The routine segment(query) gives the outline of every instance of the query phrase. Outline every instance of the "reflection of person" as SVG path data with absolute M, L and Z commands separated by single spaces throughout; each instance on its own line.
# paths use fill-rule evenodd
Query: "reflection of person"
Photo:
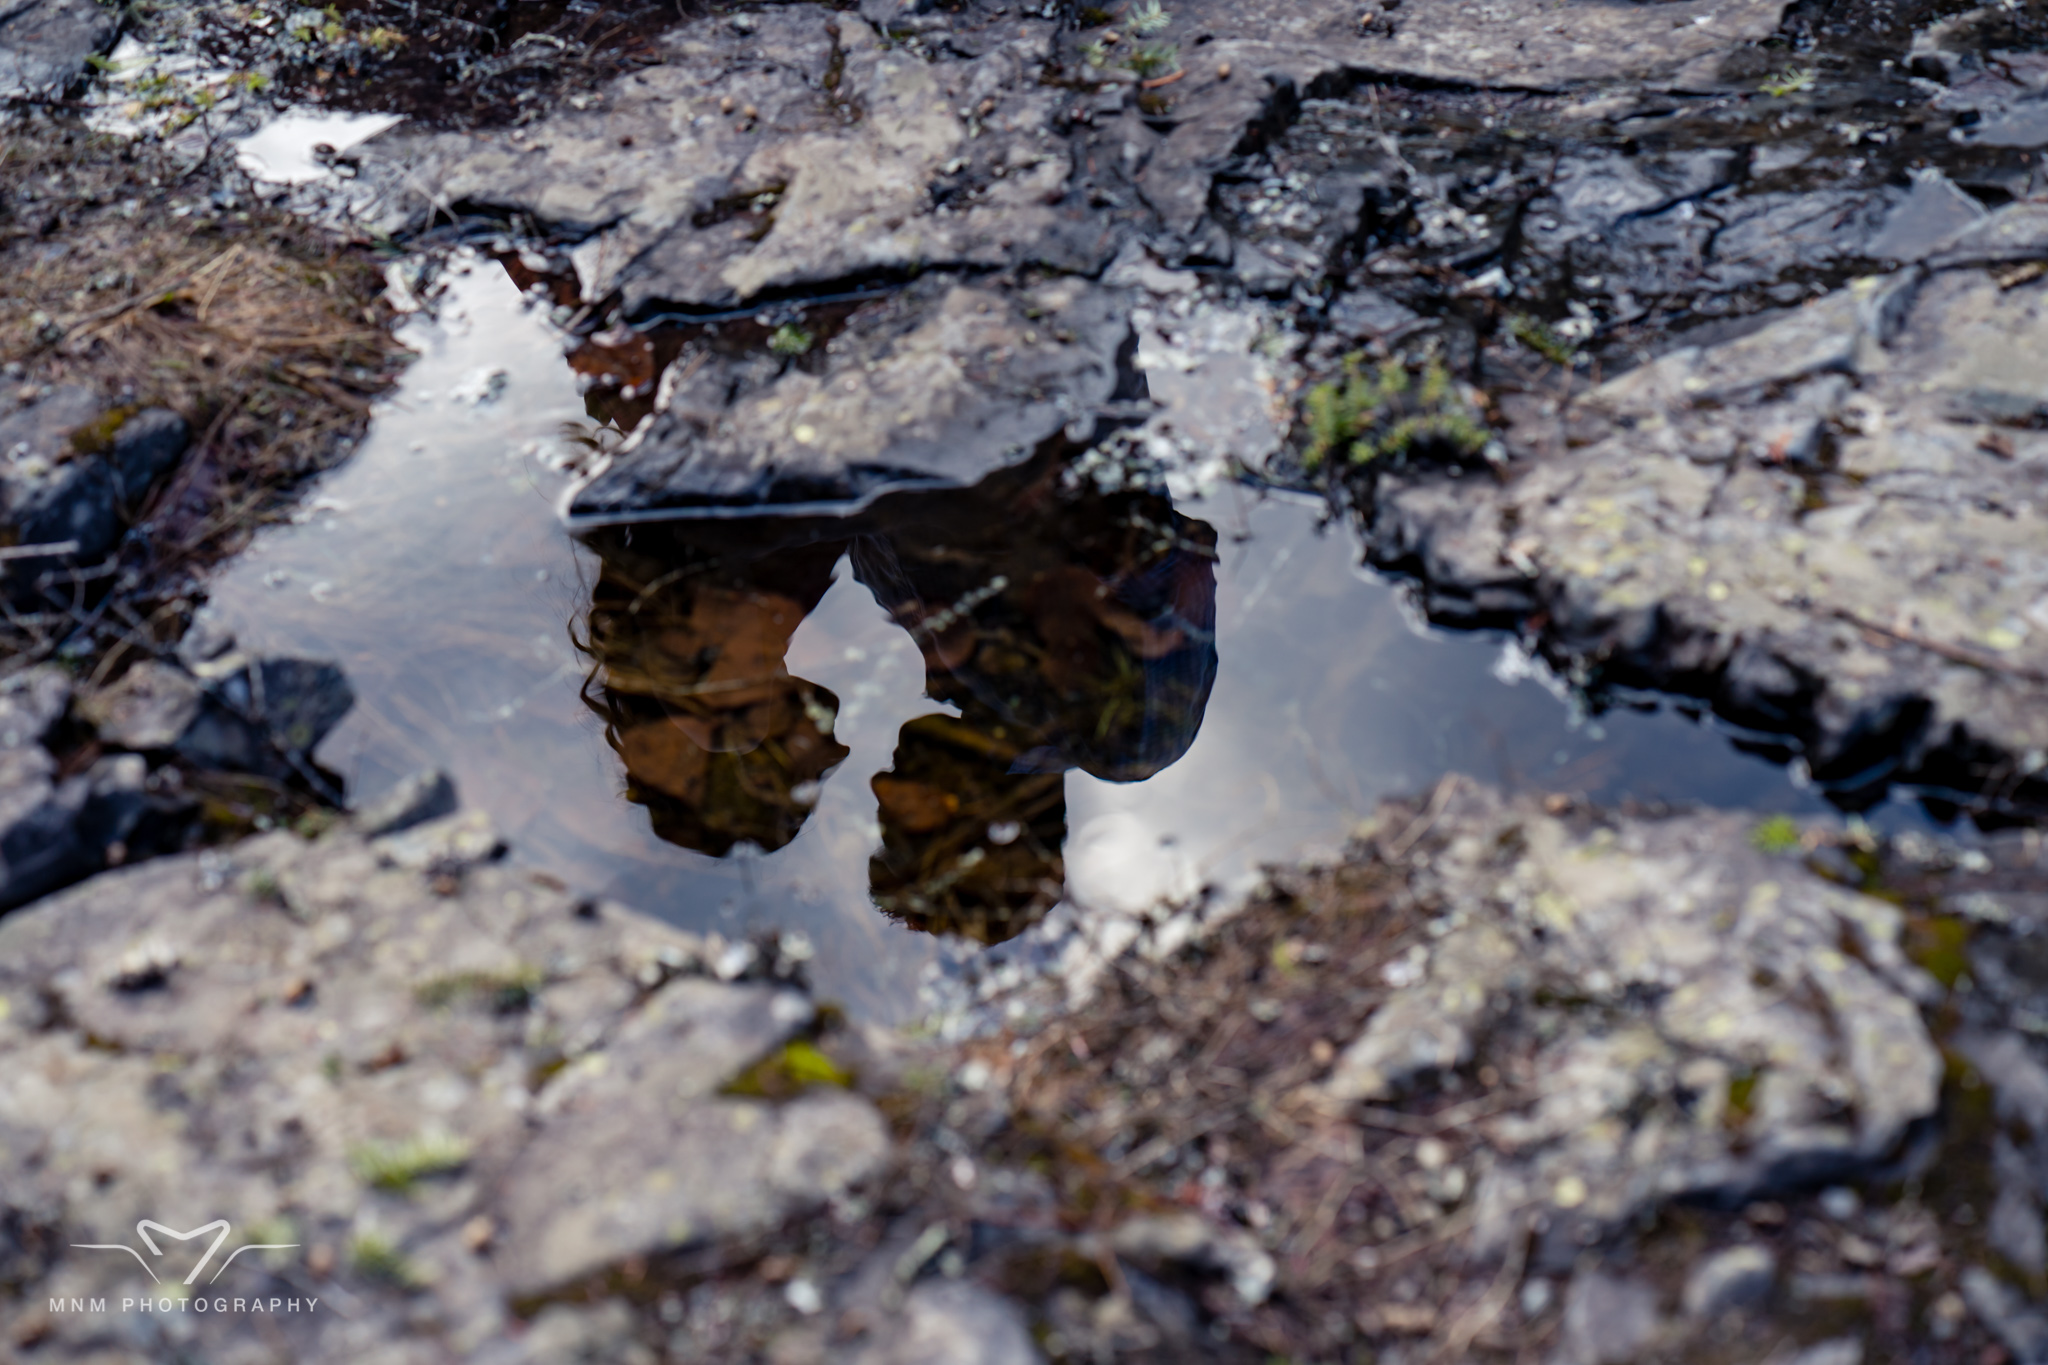
M 795 836 L 824 775 L 847 751 L 831 739 L 832 694 L 787 674 L 782 657 L 797 623 L 821 598 L 839 555 L 916 642 L 925 660 L 928 695 L 959 712 L 924 716 L 903 726 L 890 769 L 873 778 L 883 839 L 869 866 L 877 905 L 916 927 L 997 942 L 1030 923 L 1061 895 L 1065 770 L 1077 767 L 1110 781 L 1140 781 L 1177 760 L 1195 739 L 1215 672 L 1213 530 L 1177 514 L 1159 494 L 1067 489 L 1056 470 L 978 490 L 896 497 L 853 522 L 675 523 L 603 530 L 589 537 L 605 565 L 590 608 L 588 649 L 596 664 L 587 696 L 628 768 L 628 798 L 646 803 L 663 838 L 719 855 L 743 838 L 773 850 Z

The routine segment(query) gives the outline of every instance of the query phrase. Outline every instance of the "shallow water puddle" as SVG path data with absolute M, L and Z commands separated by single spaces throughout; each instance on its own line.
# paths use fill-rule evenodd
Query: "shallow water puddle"
M 730 521 L 613 528 L 573 541 L 555 516 L 566 425 L 586 419 L 559 337 L 495 264 L 453 271 L 436 318 L 412 321 L 404 338 L 422 353 L 357 454 L 313 493 L 295 525 L 270 530 L 214 583 L 212 611 L 249 647 L 330 657 L 347 669 L 361 699 L 320 753 L 361 799 L 420 767 L 443 766 L 530 864 L 696 929 L 800 929 L 813 939 L 820 990 L 873 1018 L 907 1015 L 926 961 L 1015 933 L 1062 895 L 1103 910 L 1245 877 L 1262 862 L 1332 851 L 1381 796 L 1421 790 L 1452 770 L 1527 789 L 1813 813 L 1823 803 L 1713 730 L 1669 713 L 1616 712 L 1584 725 L 1536 681 L 1509 679 L 1498 637 L 1416 631 L 1394 586 L 1357 570 L 1357 546 L 1313 505 L 1229 485 L 1203 502 L 1077 483 L 1059 469 L 1024 471 L 988 489 L 899 499 L 854 522 Z

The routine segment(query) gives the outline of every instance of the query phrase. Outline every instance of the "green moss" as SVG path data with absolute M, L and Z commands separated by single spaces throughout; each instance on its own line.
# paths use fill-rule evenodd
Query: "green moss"
M 415 990 L 415 998 L 423 1005 L 438 1008 L 462 1004 L 481 1005 L 498 1014 L 513 1013 L 527 1008 L 546 979 L 539 968 L 522 965 L 505 971 L 471 971 L 447 974 L 421 983 Z
M 806 354 L 812 349 L 815 339 L 811 333 L 794 323 L 786 323 L 776 328 L 769 338 L 768 347 L 775 354 L 792 357 Z
M 1797 852 L 1802 846 L 1802 832 L 1797 822 L 1787 815 L 1774 815 L 1759 822 L 1751 831 L 1750 842 L 1758 851 L 1771 855 L 1782 855 Z
M 361 1180 L 376 1188 L 403 1193 L 422 1179 L 453 1173 L 463 1167 L 471 1156 L 471 1146 L 462 1139 L 445 1135 L 428 1135 L 396 1143 L 367 1143 L 356 1146 L 350 1153 L 350 1165 Z
M 419 1289 L 423 1284 L 408 1259 L 390 1242 L 374 1234 L 362 1234 L 353 1239 L 350 1246 L 350 1261 L 356 1272 L 365 1278 L 406 1290 Z
M 1129 31 L 1138 37 L 1148 37 L 1161 32 L 1170 25 L 1172 18 L 1171 12 L 1163 8 L 1157 0 L 1141 0 L 1127 12 L 1124 22 Z
M 1901 946 L 1907 957 L 1933 977 L 1945 988 L 1952 989 L 1968 969 L 1968 948 L 1973 928 L 1967 920 L 1956 916 L 1914 916 L 1907 921 Z
M 118 431 L 139 410 L 133 406 L 120 406 L 111 409 L 72 432 L 70 442 L 74 450 L 80 455 L 93 455 L 104 454 L 111 450 Z
M 1738 1130 L 1746 1126 L 1754 1111 L 1755 1093 L 1760 1077 L 1760 1071 L 1746 1070 L 1735 1074 L 1729 1082 L 1725 1120 L 1728 1127 Z
M 1508 330 L 1514 339 L 1551 362 L 1566 367 L 1574 365 L 1578 358 L 1578 350 L 1542 320 L 1526 314 L 1518 314 L 1510 320 Z
M 1124 66 L 1142 79 L 1148 79 L 1168 73 L 1178 68 L 1178 46 L 1170 43 L 1148 43 L 1135 48 L 1124 61 Z
M 1482 455 L 1491 435 L 1476 409 L 1467 401 L 1441 361 L 1428 361 L 1417 379 L 1398 361 L 1388 360 L 1369 372 L 1357 354 L 1346 357 L 1343 376 L 1312 386 L 1303 403 L 1308 436 L 1303 462 L 1312 472 L 1341 454 L 1353 465 L 1431 455 L 1461 462 Z
M 1811 89 L 1816 82 L 1817 72 L 1813 69 L 1788 69 L 1762 82 L 1759 87 L 1760 92 L 1773 97 L 1781 97 Z
M 724 1093 L 758 1098 L 783 1099 L 819 1085 L 843 1088 L 851 1085 L 854 1076 L 810 1041 L 798 1039 L 745 1070 L 724 1088 Z

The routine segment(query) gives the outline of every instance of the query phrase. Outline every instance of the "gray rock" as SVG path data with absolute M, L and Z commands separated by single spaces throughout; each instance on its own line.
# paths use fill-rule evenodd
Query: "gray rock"
M 119 537 L 118 490 L 114 474 L 102 459 L 73 449 L 71 434 L 100 414 L 101 404 L 96 392 L 81 385 L 58 386 L 34 402 L 0 419 L 0 520 L 17 546 L 74 543 L 64 557 L 91 559 L 104 553 Z M 21 580 L 52 564 L 57 556 L 10 560 L 6 565 L 11 577 Z
M 1110 1236 L 1110 1245 L 1119 1256 L 1155 1270 L 1170 1262 L 1227 1276 L 1233 1291 L 1247 1307 L 1255 1307 L 1267 1300 L 1278 1272 L 1274 1262 L 1253 1237 L 1239 1229 L 1222 1229 L 1192 1212 L 1140 1216 L 1123 1221 Z
M 1642 1281 L 1584 1270 L 1574 1276 L 1566 1291 L 1563 1321 L 1563 1352 L 1572 1365 L 1623 1365 L 1640 1357 L 1652 1344 L 1662 1328 L 1655 1289 Z
M 392 787 L 354 812 L 353 822 L 366 838 L 392 834 L 453 813 L 460 804 L 454 782 L 446 773 L 438 770 L 424 770 L 402 778 Z
M 1960 1283 L 1962 1295 L 1969 1307 L 2012 1354 L 2016 1365 L 2048 1365 L 2048 1315 L 2029 1304 L 2024 1295 L 1983 1268 L 1973 1266 L 1963 1272 Z
M 0 679 L 0 751 L 37 745 L 65 713 L 71 699 L 72 687 L 69 675 L 58 665 L 46 664 L 33 667 Z
M 1017 1307 L 1005 1299 L 975 1285 L 961 1282 L 928 1282 L 919 1284 L 905 1296 L 901 1312 L 863 1342 L 832 1357 L 840 1365 L 1036 1365 L 1043 1360 Z
M 1865 1353 L 1862 1339 L 1854 1337 L 1845 1337 L 1825 1341 L 1804 1349 L 1791 1358 L 1787 1365 L 1861 1365 Z
M 93 724 L 102 743 L 129 750 L 159 750 L 173 748 L 197 720 L 205 697 L 199 683 L 181 669 L 154 660 L 136 664 L 115 683 L 81 699 L 77 708 L 81 718 Z
M 1865 249 L 1874 258 L 1906 262 L 1923 260 L 1955 235 L 1987 216 L 1983 207 L 1938 170 L 1929 168 L 1912 172 L 1912 188 L 1907 196 L 1895 207 Z
M 1024 461 L 1077 424 L 1080 439 L 1095 432 L 1099 408 L 1118 391 L 1120 354 L 1131 333 L 1118 297 L 1081 281 L 1061 279 L 1028 289 L 1006 292 L 934 276 L 857 311 L 827 349 L 818 371 L 709 356 L 670 372 L 666 407 L 613 461 L 576 490 L 569 504 L 572 517 L 600 521 L 654 512 L 707 512 L 750 507 L 846 510 L 897 488 L 969 487 L 1000 467 Z
M 183 418 L 168 409 L 148 407 L 132 415 L 114 432 L 110 457 L 118 479 L 121 499 L 131 506 L 139 502 L 152 484 L 174 466 L 189 444 L 191 431 Z
M 59 793 L 54 758 L 37 745 L 0 749 L 0 910 L 12 909 L 82 874 L 86 858 L 75 828 L 85 793 L 72 783 Z
M 354 694 L 339 666 L 326 662 L 287 658 L 253 661 L 237 655 L 222 655 L 201 669 L 207 684 L 207 701 L 176 743 L 177 753 L 199 767 L 285 777 L 295 770 L 292 760 L 304 758 L 353 706 Z
M 458 883 L 381 860 L 375 846 L 344 825 L 317 843 L 279 832 L 222 851 L 166 858 L 104 875 L 0 922 L 0 1220 L 36 1218 L 54 1251 L 22 1268 L 21 1299 L 136 1293 L 131 1259 L 70 1248 L 71 1242 L 129 1242 L 140 1217 L 192 1225 L 206 1208 L 230 1219 L 239 1245 L 264 1220 L 286 1219 L 299 1246 L 274 1267 L 241 1256 L 219 1289 L 243 1294 L 279 1282 L 350 1308 L 286 1319 L 294 1360 L 413 1359 L 424 1339 L 486 1361 L 631 1360 L 639 1346 L 620 1308 L 571 1306 L 517 1329 L 506 1287 L 595 1270 L 649 1249 L 773 1227 L 871 1168 L 889 1145 L 878 1114 L 851 1093 L 814 1093 L 781 1106 L 716 1094 L 734 1070 L 771 1049 L 812 1016 L 807 998 L 784 987 L 722 984 L 701 975 L 723 947 L 614 908 L 595 908 L 505 865 L 474 865 Z M 260 1347 L 269 1319 L 191 1315 L 189 1349 L 228 1359 Z M 37 1350 L 64 1360 L 104 1349 L 104 1319 L 51 1314 Z M 425 1137 L 443 1154 L 419 1173 L 372 1180 Z
M 1527 1047 L 1536 1102 L 1527 1112 L 1490 1120 L 1487 1138 L 1499 1148 L 1476 1182 L 1474 1245 L 1490 1255 L 1518 1235 L 1524 1209 L 1544 1205 L 1553 1228 L 1613 1229 L 1660 1200 L 1690 1195 L 1728 1198 L 1881 1161 L 1937 1103 L 1941 1066 L 1918 1010 L 1932 984 L 1902 957 L 1898 911 L 1754 851 L 1741 819 L 1703 814 L 1577 830 L 1531 801 L 1504 801 L 1471 783 L 1454 779 L 1434 818 L 1445 842 L 1409 878 L 1414 894 L 1445 908 L 1443 930 L 1420 959 L 1403 958 L 1386 976 L 1387 998 L 1337 1059 L 1321 1089 L 1332 1101 L 1381 1100 L 1424 1070 L 1476 1063 L 1495 1050 Z M 1637 1002 L 1610 1024 L 1557 1003 L 1553 984 L 1593 1000 Z M 1738 1068 L 1756 1073 L 1749 1114 L 1731 1127 L 1728 1095 Z M 1414 818 L 1401 807 L 1381 816 L 1382 844 L 1395 844 Z
M 1561 664 L 1598 659 L 1611 675 L 1720 693 L 1730 713 L 1756 719 L 1784 711 L 1817 777 L 1853 783 L 1953 762 L 1981 764 L 1986 747 L 2018 759 L 2048 751 L 2048 623 L 2036 615 L 2048 577 L 2048 506 L 2037 487 L 2048 438 L 2033 427 L 2048 405 L 2048 380 L 2025 360 L 2048 343 L 2048 291 L 2039 282 L 2007 288 L 1971 268 L 1864 279 L 1730 342 L 1676 350 L 1594 390 L 1566 415 L 1576 434 L 1570 447 L 1545 446 L 1533 422 L 1524 448 L 1543 450 L 1491 488 L 1424 472 L 1381 480 L 1371 529 L 1376 559 L 1421 566 L 1434 585 L 1467 593 L 1517 575 L 1548 616 L 1545 650 Z M 2001 232 L 2026 226 L 2001 210 L 1956 235 L 1930 259 L 1993 256 Z M 1795 476 L 1823 429 L 1835 433 L 1831 468 Z
M 1694 1319 L 1712 1319 L 1725 1312 L 1750 1308 L 1762 1302 L 1770 1293 L 1776 1274 L 1776 1259 L 1766 1248 L 1749 1245 L 1726 1248 L 1703 1259 L 1689 1273 L 1681 1295 L 1685 1312 Z
M 90 0 L 10 0 L 0 7 L 0 97 L 54 98 L 67 92 L 83 75 L 89 58 L 111 45 L 120 28 L 120 14 Z

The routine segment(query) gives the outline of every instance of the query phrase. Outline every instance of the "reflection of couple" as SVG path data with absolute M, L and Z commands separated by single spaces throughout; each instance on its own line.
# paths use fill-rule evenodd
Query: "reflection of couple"
M 783 657 L 800 620 L 822 600 L 840 555 L 922 651 L 928 695 L 960 712 L 922 716 L 901 728 L 891 769 L 874 777 L 883 845 L 870 861 L 871 892 L 880 908 L 916 927 L 998 941 L 1024 928 L 1062 894 L 1065 770 L 1076 767 L 1109 781 L 1141 781 L 1180 758 L 1199 729 L 1215 670 L 1213 529 L 1178 515 L 1159 494 L 1067 489 L 1056 469 L 996 479 L 976 490 L 896 497 L 854 520 L 682 522 L 602 529 L 588 539 L 603 561 L 582 644 L 595 663 L 585 693 L 627 769 L 627 798 L 648 807 L 655 832 L 672 843 L 720 856 L 744 840 L 773 851 L 793 839 L 816 800 L 818 785 L 849 751 L 832 737 L 837 698 L 787 671 Z

